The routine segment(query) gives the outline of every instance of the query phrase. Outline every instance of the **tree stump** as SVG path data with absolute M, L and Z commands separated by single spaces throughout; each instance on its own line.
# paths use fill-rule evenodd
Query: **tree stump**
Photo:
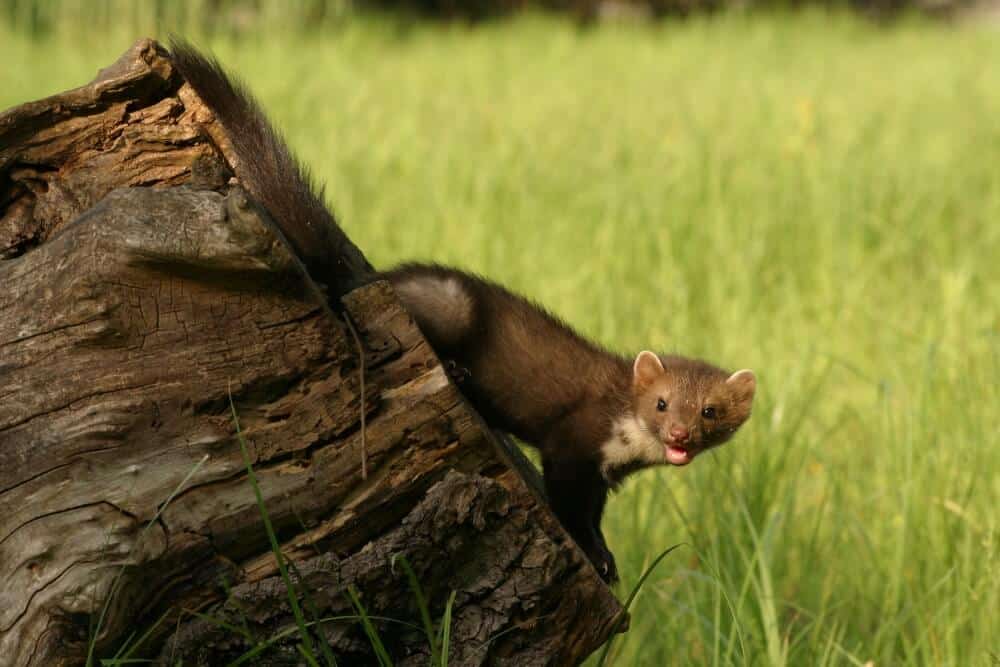
M 284 560 L 291 563 L 294 594 L 310 620 L 310 633 L 349 665 L 374 663 L 373 646 L 355 619 L 312 621 L 356 614 L 347 589 L 354 590 L 397 665 L 427 665 L 431 650 L 401 556 L 415 573 L 437 620 L 453 591 L 450 664 L 577 664 L 607 639 L 625 612 L 547 508 L 535 469 L 508 443 L 493 435 L 468 405 L 388 286 L 379 282 L 349 293 L 341 302 L 358 327 L 360 341 L 308 291 L 287 249 L 271 232 L 267 215 L 232 178 L 225 134 L 158 44 L 143 39 L 89 85 L 0 114 L 0 382 L 0 665 L 77 665 L 112 653 L 152 629 L 134 651 L 163 665 L 221 665 L 277 637 L 259 657 L 264 664 L 300 664 L 293 611 L 244 461 L 243 441 Z M 362 254 L 345 239 L 347 249 L 364 270 Z

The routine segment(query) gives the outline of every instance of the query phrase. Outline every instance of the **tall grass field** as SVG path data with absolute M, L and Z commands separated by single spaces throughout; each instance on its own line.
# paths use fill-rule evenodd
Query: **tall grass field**
M 411 258 L 444 262 L 480 272 L 530 296 L 607 347 L 629 353 L 648 348 L 702 357 L 728 368 L 753 368 L 760 382 L 753 416 L 732 442 L 687 466 L 636 474 L 611 501 L 604 525 L 623 577 L 619 592 L 623 597 L 657 553 L 684 542 L 660 564 L 635 600 L 630 631 L 614 643 L 611 665 L 999 665 L 1000 646 L 1000 25 L 950 25 L 910 19 L 881 26 L 844 14 L 806 13 L 757 16 L 726 15 L 655 25 L 605 25 L 584 29 L 554 17 L 530 16 L 486 26 L 405 24 L 369 15 L 306 32 L 281 26 L 195 38 L 245 79 L 320 181 L 349 234 L 378 267 Z M 0 28 L 0 109 L 83 84 L 140 36 L 134 29 L 92 28 L 84 16 L 30 37 L 10 24 Z

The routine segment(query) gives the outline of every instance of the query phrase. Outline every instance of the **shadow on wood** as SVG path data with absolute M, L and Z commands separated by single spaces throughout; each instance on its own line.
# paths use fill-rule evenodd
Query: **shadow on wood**
M 407 580 L 394 558 L 407 557 L 438 616 L 454 590 L 451 664 L 576 664 L 606 640 L 622 608 L 548 510 L 535 471 L 516 450 L 492 435 L 463 399 L 387 285 L 379 282 L 346 295 L 343 306 L 359 327 L 364 350 L 366 397 L 360 398 L 359 351 L 343 321 L 329 316 L 311 299 L 285 246 L 271 234 L 266 215 L 231 178 L 224 134 L 157 44 L 144 39 L 88 86 L 0 114 L 0 421 L 0 665 L 81 665 L 107 600 L 94 652 L 101 657 L 163 618 L 138 652 L 163 664 L 221 664 L 295 624 L 247 474 L 230 408 L 233 403 L 283 554 L 291 562 L 312 614 L 327 617 L 354 613 L 345 590 L 356 586 L 369 614 L 412 624 L 375 623 L 398 665 L 427 664 L 430 651 Z M 356 621 L 329 621 L 312 629 L 350 664 L 373 661 L 372 647 Z M 298 664 L 295 632 L 266 652 L 266 664 Z M 194 612 L 246 629 L 246 635 L 227 630 Z M 362 408 L 368 475 L 362 477 Z

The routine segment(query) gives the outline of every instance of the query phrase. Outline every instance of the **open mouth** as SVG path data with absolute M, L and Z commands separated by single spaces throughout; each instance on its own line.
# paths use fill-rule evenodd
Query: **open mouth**
M 694 450 L 685 448 L 681 446 L 670 444 L 665 444 L 665 457 L 668 463 L 678 466 L 682 466 L 691 462 L 694 458 L 697 452 Z

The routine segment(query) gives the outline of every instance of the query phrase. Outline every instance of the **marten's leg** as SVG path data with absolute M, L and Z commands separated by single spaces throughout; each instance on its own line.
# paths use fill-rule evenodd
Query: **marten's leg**
M 588 557 L 604 580 L 610 583 L 617 580 L 617 569 L 613 556 L 607 547 L 599 527 L 609 488 L 595 463 L 586 461 L 568 461 L 543 458 L 544 480 L 551 507 L 565 528 Z
M 608 547 L 601 527 L 601 523 L 606 502 L 610 489 L 602 475 L 600 481 L 604 483 L 603 492 L 600 496 L 599 503 L 592 514 L 593 528 L 597 541 L 598 547 L 603 554 L 608 567 L 608 572 L 605 578 L 609 583 L 617 582 L 619 578 L 616 563 L 613 556 Z

